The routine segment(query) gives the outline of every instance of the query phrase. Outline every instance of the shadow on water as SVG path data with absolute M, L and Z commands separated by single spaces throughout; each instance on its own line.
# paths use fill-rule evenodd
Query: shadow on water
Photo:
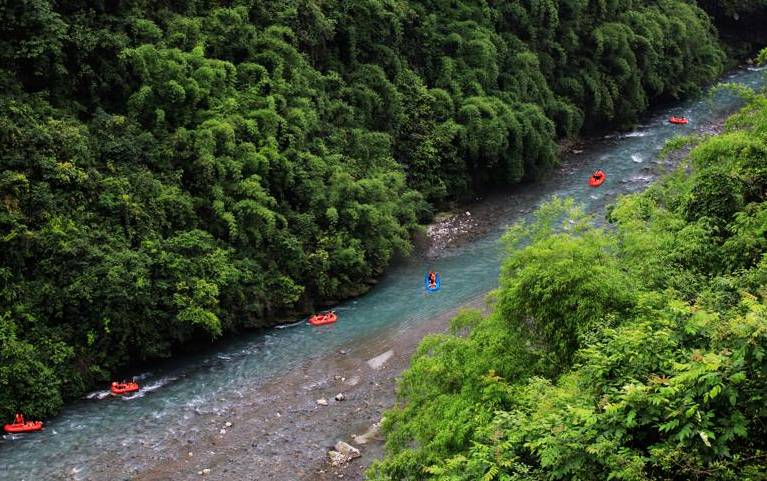
M 571 197 L 595 213 L 620 195 L 643 190 L 664 167 L 664 161 L 657 159 L 657 154 L 672 135 L 690 133 L 734 110 L 740 101 L 729 93 L 719 93 L 713 102 L 703 99 L 679 104 L 651 114 L 634 132 L 611 135 L 593 142 L 577 161 L 565 162 L 549 180 L 518 189 L 510 200 L 515 207 L 484 237 L 429 261 L 429 267 L 442 272 L 442 285 L 439 293 L 429 294 L 423 290 L 423 273 L 427 263 L 423 258 L 411 257 L 393 265 L 368 294 L 338 306 L 339 320 L 336 324 L 314 329 L 303 321 L 264 331 L 245 334 L 193 356 L 186 356 L 161 364 L 142 376 L 143 390 L 137 394 L 115 399 L 105 391 L 91 392 L 90 398 L 68 406 L 61 415 L 49 421 L 43 435 L 5 436 L 0 443 L 0 472 L 6 481 L 71 479 L 112 480 L 114 472 L 106 472 L 103 466 L 110 466 L 124 473 L 141 468 L 130 452 L 150 450 L 159 453 L 172 442 L 193 434 L 196 424 L 189 421 L 197 416 L 222 413 L 278 373 L 285 372 L 308 359 L 394 331 L 404 331 L 430 317 L 453 309 L 496 287 L 502 253 L 499 239 L 505 227 L 521 218 L 551 196 Z M 723 80 L 757 87 L 762 81 L 763 73 L 746 69 L 728 75 Z M 599 189 L 589 188 L 586 181 L 590 173 L 599 167 L 607 172 L 607 182 Z M 680 115 L 690 118 L 689 126 L 670 126 L 665 119 L 670 115 Z

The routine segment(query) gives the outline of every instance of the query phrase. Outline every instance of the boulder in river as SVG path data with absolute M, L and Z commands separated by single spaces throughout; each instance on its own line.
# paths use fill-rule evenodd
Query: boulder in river
M 338 441 L 334 447 L 334 450 L 328 451 L 328 456 L 333 466 L 339 466 L 361 456 L 360 451 L 356 448 L 343 441 Z
M 343 393 L 339 393 L 335 396 L 335 400 L 337 401 L 341 401 L 345 400 L 345 395 Z
M 367 364 L 373 369 L 377 370 L 381 369 L 386 362 L 393 356 L 394 352 L 393 350 L 389 350 L 367 361 Z
M 352 435 L 353 441 L 358 444 L 368 444 L 369 440 L 377 435 L 380 430 L 381 424 L 382 421 L 369 426 L 371 427 L 362 435 Z

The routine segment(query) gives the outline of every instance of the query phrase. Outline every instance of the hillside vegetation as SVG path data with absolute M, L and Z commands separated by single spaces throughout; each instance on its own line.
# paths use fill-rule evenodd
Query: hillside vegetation
M 0 419 L 17 410 L 43 417 L 129 363 L 170 355 L 174 348 L 240 329 L 268 325 L 278 317 L 304 312 L 317 303 L 358 294 L 397 252 L 408 252 L 410 233 L 439 206 L 493 186 L 534 179 L 556 163 L 556 141 L 587 128 L 630 125 L 651 102 L 695 93 L 722 71 L 724 57 L 708 16 L 691 2 L 680 0 L 455 1 L 359 0 L 124 1 L 30 0 L 0 5 L 0 387 Z
M 476 311 L 465 311 L 453 321 L 453 334 L 427 337 L 399 384 L 399 406 L 386 414 L 387 457 L 369 470 L 369 480 L 509 481 L 514 480 L 767 480 L 767 201 L 767 97 L 753 95 L 748 107 L 727 121 L 725 132 L 700 142 L 679 169 L 641 194 L 622 197 L 607 215 L 611 225 L 600 229 L 570 201 L 557 199 L 540 208 L 535 222 L 513 227 L 504 238 L 509 250 L 500 275 L 500 287 L 491 297 L 492 312 L 487 317 Z

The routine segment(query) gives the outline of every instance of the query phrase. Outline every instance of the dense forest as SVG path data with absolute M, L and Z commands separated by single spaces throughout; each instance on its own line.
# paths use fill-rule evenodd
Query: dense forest
M 408 252 L 411 233 L 438 208 L 488 188 L 536 179 L 556 163 L 557 141 L 588 129 L 630 126 L 651 103 L 693 94 L 721 73 L 727 62 L 710 16 L 693 2 L 681 0 L 520 0 L 504 2 L 473 0 L 260 0 L 62 1 L 27 0 L 0 5 L 0 419 L 20 409 L 32 416 L 45 416 L 130 363 L 169 355 L 177 346 L 244 328 L 268 325 L 276 318 L 361 292 L 397 252 Z M 728 2 L 726 15 L 762 6 L 757 0 Z
M 556 199 L 541 208 L 535 221 L 513 227 L 504 238 L 508 248 L 498 288 L 490 297 L 491 312 L 465 311 L 451 322 L 453 333 L 426 338 L 399 385 L 399 407 L 386 414 L 387 458 L 370 468 L 370 480 L 508 481 L 513 480 L 762 480 L 767 479 L 767 194 L 767 97 L 753 94 L 747 107 L 727 121 L 725 132 L 714 137 L 677 140 L 675 146 L 698 142 L 679 169 L 643 193 L 623 197 L 607 213 L 609 224 L 600 228 L 571 201 Z

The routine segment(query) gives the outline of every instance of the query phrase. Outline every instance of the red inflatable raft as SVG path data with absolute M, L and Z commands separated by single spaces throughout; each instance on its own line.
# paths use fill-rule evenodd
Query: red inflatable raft
M 316 314 L 310 317 L 308 321 L 311 325 L 318 326 L 329 324 L 331 324 L 337 321 L 337 314 L 333 311 Z
M 43 426 L 42 421 L 26 421 L 28 422 L 20 423 L 8 424 L 4 425 L 4 430 L 8 433 L 22 433 L 38 431 L 42 430 Z
M 112 394 L 119 395 L 138 391 L 140 388 L 138 384 L 134 382 L 122 383 L 113 382 L 111 386 L 111 390 Z
M 589 179 L 589 185 L 592 187 L 598 187 L 603 184 L 606 178 L 605 173 L 601 170 L 596 170 Z
M 683 125 L 688 123 L 689 122 L 687 118 L 681 117 L 672 116 L 669 118 L 669 122 L 673 124 L 679 124 Z

